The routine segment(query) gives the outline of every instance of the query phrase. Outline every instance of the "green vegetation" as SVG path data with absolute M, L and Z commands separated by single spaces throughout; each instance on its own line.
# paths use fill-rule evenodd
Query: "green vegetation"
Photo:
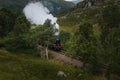
M 59 64 L 58 66 L 57 62 L 55 63 L 54 63 L 49 60 L 50 61 L 45 60 L 41 60 L 37 57 L 34 57 L 29 54 L 23 53 L 16 53 L 18 52 L 14 53 L 12 51 L 12 53 L 5 50 L 0 50 L 0 80 L 17 80 L 15 79 L 20 80 L 35 80 L 33 79 L 40 80 L 62 80 L 60 79 L 69 80 L 77 80 L 77 76 L 81 71 L 81 70 L 76 68 L 65 65 L 63 66 Z M 64 71 L 66 74 L 69 73 L 69 76 L 66 78 L 61 78 L 57 76 L 57 72 L 61 70 Z
M 99 5 L 93 6 L 86 8 L 81 8 L 78 6 L 59 15 L 57 15 L 59 18 L 59 22 L 62 28 L 62 30 L 67 32 L 72 33 L 72 34 L 71 38 L 68 41 L 64 42 L 68 45 L 66 50 L 68 54 L 68 55 L 72 55 L 75 58 L 82 60 L 84 63 L 84 67 L 86 71 L 86 72 L 91 73 L 97 75 L 104 75 L 109 80 L 115 80 L 119 79 L 120 72 L 119 69 L 120 64 L 119 54 L 120 56 L 119 50 L 120 46 L 119 42 L 120 34 L 120 11 L 120 7 L 115 0 L 109 0 L 101 3 Z M 68 28 L 70 29 L 67 29 Z
M 81 80 L 105 80 L 105 78 L 108 80 L 119 80 L 120 72 L 120 52 L 120 17 L 120 6 L 116 4 L 116 0 L 108 0 L 98 5 L 89 7 L 87 8 L 80 8 L 76 7 L 58 15 L 57 15 L 59 18 L 59 22 L 62 28 L 61 28 L 59 37 L 61 38 L 64 53 L 65 51 L 66 53 L 64 54 L 71 56 L 80 60 L 83 61 L 83 67 L 81 68 L 76 68 L 66 64 L 61 64 L 53 57 L 49 59 L 51 60 L 45 60 L 37 56 L 39 50 L 39 56 L 42 56 L 42 49 L 41 47 L 38 51 L 38 45 L 40 45 L 44 46 L 47 50 L 48 46 L 49 46 L 53 45 L 55 40 L 56 36 L 54 35 L 55 31 L 52 26 L 55 26 L 50 24 L 50 20 L 46 20 L 46 21 L 43 25 L 39 25 L 39 26 L 32 29 L 30 28 L 30 24 L 26 19 L 23 13 L 16 11 L 11 11 L 4 8 L 0 8 L 0 63 L 0 79 L 3 80 L 35 80 L 33 79 L 40 80 Z M 68 76 L 67 78 L 61 78 L 56 75 L 59 70 L 63 70 Z M 82 76 L 78 77 L 78 76 L 82 72 Z M 46 52 L 45 57 L 48 55 L 47 51 Z M 52 60 L 54 60 L 54 64 L 52 61 Z
M 15 79 L 20 80 L 35 80 L 33 79 L 40 80 L 80 80 L 78 79 L 85 80 L 105 80 L 105 79 L 98 76 L 94 76 L 91 74 L 85 72 L 79 68 L 76 68 L 66 64 L 60 64 L 60 62 L 56 62 L 59 60 L 54 60 L 54 64 L 52 61 L 53 61 L 52 59 L 48 60 L 42 60 L 38 58 L 40 57 L 33 56 L 30 54 L 35 54 L 35 52 L 27 51 L 27 50 L 26 48 L 26 52 L 22 52 L 12 51 L 12 53 L 4 49 L 0 49 L 0 80 L 17 80 Z M 67 78 L 63 77 L 61 77 L 57 76 L 58 71 L 62 71 L 61 70 L 65 72 L 66 75 L 67 73 Z M 80 74 L 82 74 L 82 76 L 77 76 Z
M 45 20 L 47 21 L 43 24 L 45 25 L 40 25 L 40 26 L 34 29 L 32 29 L 30 28 L 30 24 L 25 17 L 23 13 L 18 14 L 17 12 L 15 13 L 10 12 L 12 11 L 8 11 L 13 15 L 6 15 L 8 13 L 6 9 L 2 8 L 0 12 L 4 14 L 5 14 L 3 17 L 2 15 L 0 20 L 3 21 L 5 21 L 0 24 L 1 25 L 0 40 L 0 46 L 5 48 L 8 49 L 17 49 L 32 48 L 36 48 L 38 44 L 47 46 L 51 44 L 53 44 L 54 40 L 55 40 L 55 36 L 54 34 L 55 30 L 53 28 L 54 25 L 52 25 L 50 24 L 50 20 Z M 5 17 L 8 17 L 12 20 L 10 20 Z M 13 24 L 10 23 L 13 22 Z M 14 17 L 15 16 L 17 17 Z
M 14 23 L 15 19 L 12 13 L 8 10 L 7 10 L 4 8 L 0 8 L 0 37 L 3 37 L 7 35 L 13 28 Z M 9 17 L 12 16 L 13 16 L 13 17 Z

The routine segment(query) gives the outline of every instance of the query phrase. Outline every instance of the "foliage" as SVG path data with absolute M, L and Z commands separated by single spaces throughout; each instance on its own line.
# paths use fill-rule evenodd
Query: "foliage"
M 118 58 L 120 54 L 119 53 L 119 38 L 120 38 L 119 34 L 120 34 L 119 32 L 120 26 L 119 27 L 120 21 L 120 14 L 119 16 L 120 12 L 119 9 L 120 9 L 118 5 L 117 6 L 115 0 L 110 0 L 112 1 L 108 1 L 106 4 L 107 6 L 103 8 L 102 13 L 102 18 L 100 22 L 103 22 L 99 24 L 101 25 L 101 31 L 102 32 L 101 36 L 101 40 L 102 46 L 104 49 L 104 53 L 106 57 L 104 60 L 106 63 L 103 64 L 106 64 L 107 63 L 107 77 L 109 76 L 109 78 L 111 74 L 120 75 L 120 72 L 117 70 L 119 70 L 118 66 L 120 66 L 119 63 L 120 63 Z
M 11 11 L 8 10 L 4 8 L 0 8 L 0 37 L 4 37 L 5 36 L 10 32 L 11 32 L 12 28 L 13 30 L 14 22 L 15 19 Z
M 67 50 L 69 46 L 69 42 L 71 38 L 71 34 L 70 33 L 65 31 L 61 31 L 59 35 L 60 38 L 62 42 L 62 47 L 63 45 L 64 50 Z
M 39 38 L 39 44 L 49 45 L 53 43 L 55 39 L 55 32 L 53 26 L 55 25 L 51 24 L 51 21 L 49 20 L 45 20 L 47 21 L 43 24 L 42 28 L 42 32 L 43 31 L 40 37 Z
M 0 13 L 0 23 L 1 27 L 0 32 L 0 38 L 1 36 L 0 41 L 0 47 L 11 48 L 9 49 L 14 48 L 22 48 L 29 47 L 26 45 L 28 45 L 25 39 L 25 34 L 29 32 L 30 28 L 30 23 L 28 22 L 23 14 L 24 13 L 19 13 L 15 11 L 16 12 L 12 11 L 14 12 L 8 10 L 4 8 L 1 8 Z
M 118 35 L 120 31 L 119 29 L 120 27 L 120 6 L 118 5 L 119 3 L 115 0 L 105 0 L 104 2 L 99 5 L 97 5 L 82 9 L 79 8 L 81 7 L 76 7 L 62 14 L 61 14 L 60 19 L 59 21 L 62 26 L 63 31 L 65 28 L 66 30 L 64 31 L 68 31 L 67 27 L 72 30 L 69 31 L 75 32 L 73 36 L 72 36 L 70 40 L 68 40 L 69 46 L 68 48 L 67 46 L 69 52 L 72 56 L 73 57 L 78 58 L 83 61 L 86 65 L 85 70 L 91 72 L 95 74 L 106 74 L 107 77 L 111 75 L 115 75 L 119 76 L 120 72 L 119 71 L 120 62 L 119 55 L 120 50 L 119 52 L 120 43 L 119 40 L 120 36 Z M 79 30 L 76 26 L 80 24 L 81 24 Z M 74 20 L 72 24 L 71 26 L 71 23 L 72 20 Z M 85 0 L 88 1 L 93 1 L 91 0 Z M 97 30 L 95 29 L 100 28 Z M 92 26 L 93 24 L 93 28 Z M 93 31 L 94 29 L 94 33 Z M 64 23 L 65 22 L 67 23 Z M 88 23 L 85 23 L 86 22 Z M 89 24 L 90 23 L 92 24 Z
M 4 37 L 0 39 L 0 47 L 4 47 L 8 49 L 14 48 L 18 48 L 22 49 L 25 48 L 29 48 L 34 47 L 34 49 L 36 45 L 40 44 L 44 44 L 45 46 L 48 45 L 52 44 L 55 39 L 54 32 L 55 32 L 53 28 L 54 25 L 51 25 L 51 24 L 50 20 L 45 20 L 47 21 L 43 24 L 45 25 L 39 26 L 39 27 L 34 29 L 30 29 L 30 24 L 25 17 L 23 13 L 13 12 L 13 13 L 10 11 L 8 11 L 12 13 L 10 14 L 15 14 L 13 15 L 11 15 L 10 18 L 12 17 L 14 19 L 9 21 L 9 19 L 7 18 L 2 18 L 8 15 L 7 14 L 8 12 L 5 12 L 4 16 L 0 19 L 0 20 L 5 22 L 1 23 L 1 24 L 6 23 L 5 25 L 2 25 L 1 33 L 1 37 Z M 0 9 L 3 11 L 7 11 L 6 9 Z M 10 23 L 10 21 L 13 21 L 13 23 Z M 4 35 L 4 33 L 5 33 L 7 34 Z M 3 35 L 2 34 L 3 31 Z M 4 28 L 6 29 L 3 29 Z
M 114 27 L 119 27 L 120 20 L 120 16 L 119 13 L 120 15 L 119 7 L 116 3 L 115 0 L 111 0 L 109 1 L 105 4 L 106 6 L 105 5 L 102 11 L 102 23 L 100 24 L 104 24 L 104 25 L 105 27 L 104 27 L 102 26 L 105 30 L 105 28 L 106 27 L 108 29 L 110 29 Z
M 13 35 L 15 36 L 19 36 L 29 32 L 30 28 L 30 24 L 23 14 L 19 16 L 16 18 L 15 24 L 13 30 Z
M 42 25 L 38 26 L 35 28 L 30 30 L 30 34 L 29 32 L 26 36 L 26 38 L 30 46 L 34 46 L 34 47 L 39 44 L 42 45 L 46 46 L 49 45 L 53 44 L 53 43 L 55 39 L 55 34 L 54 36 L 55 32 L 53 28 L 53 25 L 51 25 L 50 20 L 46 20 L 46 22 Z
M 115 74 L 120 75 L 120 71 L 119 70 L 120 68 L 117 66 L 120 66 L 120 59 L 119 61 L 120 53 L 120 40 L 119 42 L 120 34 L 119 36 L 120 32 L 120 28 L 115 28 L 113 29 L 112 29 L 108 35 L 105 40 L 107 44 L 106 50 L 105 51 L 108 55 L 109 58 L 108 59 L 109 65 L 108 65 L 110 69 L 109 71 L 111 74 Z
M 100 21 L 99 19 L 99 22 L 101 26 L 102 32 L 101 30 L 102 33 L 101 38 L 102 36 L 101 40 L 102 38 L 102 43 L 104 46 L 103 45 L 104 49 L 106 44 L 105 42 L 106 41 L 104 41 L 107 36 L 110 32 L 111 29 L 114 28 L 119 28 L 120 21 L 120 17 L 119 13 L 120 15 L 119 6 L 115 4 L 115 0 L 112 0 L 106 3 L 107 6 L 104 7 L 102 11 L 102 17 Z
M 92 39 L 92 27 L 91 24 L 88 23 L 85 23 L 80 26 L 80 29 L 75 34 L 74 36 L 77 37 L 74 39 L 75 42 L 74 43 L 75 43 L 74 47 L 76 47 L 76 50 L 75 51 L 77 55 L 82 53 L 88 53 L 88 51 L 86 49 L 87 48 L 87 45 L 91 45 L 91 39 Z M 90 29 L 90 30 L 89 29 Z M 89 31 L 88 31 L 89 30 Z
M 78 29 L 74 35 L 74 38 L 72 42 L 74 41 L 75 42 L 71 44 L 71 46 L 70 51 L 72 52 L 72 56 L 76 57 L 83 61 L 84 63 L 84 65 L 85 71 L 90 72 L 97 74 L 101 73 L 102 71 L 101 72 L 102 64 L 102 57 L 101 59 L 102 54 L 101 53 L 102 51 L 99 40 L 98 40 L 94 37 L 93 30 L 93 26 L 91 24 L 87 23 L 82 23 L 84 24 L 81 24 L 79 29 Z

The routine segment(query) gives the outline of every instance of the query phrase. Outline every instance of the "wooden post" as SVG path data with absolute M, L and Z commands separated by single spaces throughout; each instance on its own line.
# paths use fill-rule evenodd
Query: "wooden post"
M 47 43 L 46 52 L 46 59 L 48 60 L 49 59 L 48 54 L 48 45 Z

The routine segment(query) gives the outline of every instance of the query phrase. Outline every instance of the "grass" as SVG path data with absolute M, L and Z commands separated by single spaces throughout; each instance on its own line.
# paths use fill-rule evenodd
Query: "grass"
M 71 9 L 65 12 L 61 13 L 55 16 L 59 17 L 58 18 L 58 22 L 60 25 L 60 29 L 68 32 L 73 33 L 79 28 L 80 24 L 84 22 L 91 23 L 93 25 L 98 24 L 98 19 L 100 18 L 99 14 L 100 15 L 101 6 L 95 7 L 93 5 L 93 7 L 82 9 L 79 8 Z M 97 29 L 101 27 L 98 25 L 95 27 L 94 28 L 95 36 L 99 37 L 100 33 L 99 29 Z
M 18 54 L 11 53 L 5 50 L 0 50 L 0 80 L 60 80 L 58 76 L 57 78 L 57 72 L 60 70 L 64 71 L 66 74 L 69 73 L 69 76 L 66 78 L 61 79 L 64 80 L 78 80 L 75 78 L 77 75 L 77 73 L 80 73 L 80 69 L 75 68 L 71 66 L 65 66 L 65 65 L 63 66 L 59 64 L 55 63 L 51 62 L 53 61 L 41 60 L 37 57 L 32 57 L 28 58 L 30 56 L 28 55 Z M 27 56 L 27 59 L 26 57 Z
M 11 52 L 8 51 L 3 49 L 0 49 L 0 80 L 102 80 L 101 77 L 96 79 L 96 76 L 91 75 L 87 73 L 84 73 L 80 68 L 76 68 L 74 67 L 61 62 L 62 61 L 51 59 L 53 60 L 42 60 L 38 57 L 33 56 L 29 54 L 28 56 L 28 53 L 30 51 L 24 51 L 27 52 L 27 55 L 26 53 L 16 52 L 16 51 L 11 53 Z M 58 70 L 59 71 L 61 70 L 65 72 L 66 75 L 67 73 L 67 78 L 62 77 L 58 77 L 57 74 Z M 80 77 L 77 77 L 80 73 L 84 74 Z

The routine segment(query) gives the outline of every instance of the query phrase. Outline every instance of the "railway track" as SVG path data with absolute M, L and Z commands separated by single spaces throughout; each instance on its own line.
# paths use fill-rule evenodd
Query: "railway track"
M 74 59 L 63 54 L 65 53 L 61 52 L 58 52 L 51 50 L 49 50 L 49 54 L 52 54 L 55 58 L 60 60 L 67 64 L 74 65 L 72 66 L 78 67 L 82 67 L 83 65 L 83 64 L 80 60 Z
M 62 61 L 67 64 L 69 64 L 76 67 L 82 67 L 83 66 L 83 62 L 79 60 L 75 59 L 72 58 L 65 55 L 64 54 L 63 52 L 58 52 L 48 49 L 49 54 L 51 54 L 57 59 Z M 45 48 L 42 46 L 38 45 L 38 48 Z

